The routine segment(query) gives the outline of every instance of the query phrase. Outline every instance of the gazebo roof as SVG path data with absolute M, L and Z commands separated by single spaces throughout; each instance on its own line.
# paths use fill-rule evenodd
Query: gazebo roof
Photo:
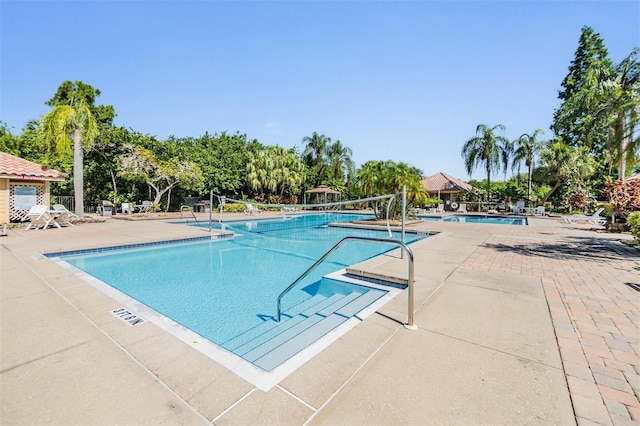
M 421 182 L 426 188 L 428 192 L 449 192 L 472 191 L 473 187 L 469 184 L 457 178 L 453 177 L 441 172 L 439 172 L 422 180 Z
M 309 190 L 305 191 L 305 193 L 312 194 L 340 194 L 340 191 L 337 191 L 330 188 L 324 185 L 320 185 L 319 187 Z
M 3 178 L 28 180 L 63 181 L 69 176 L 65 173 L 55 170 L 7 153 L 0 152 L 0 177 Z

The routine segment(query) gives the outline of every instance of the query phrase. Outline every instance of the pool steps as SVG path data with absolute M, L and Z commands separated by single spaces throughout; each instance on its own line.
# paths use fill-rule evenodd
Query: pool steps
M 357 291 L 327 295 L 317 294 L 285 312 L 280 323 L 273 320 L 269 320 L 235 338 L 223 343 L 223 347 L 266 371 L 271 371 L 276 367 L 292 357 L 346 321 L 383 296 L 387 292 L 380 290 L 363 288 L 363 291 Z

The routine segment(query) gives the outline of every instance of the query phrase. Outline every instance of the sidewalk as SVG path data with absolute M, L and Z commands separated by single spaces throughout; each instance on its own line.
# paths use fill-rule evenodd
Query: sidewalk
M 549 218 L 530 220 L 531 226 L 511 226 L 431 222 L 415 225 L 420 231 L 439 233 L 411 246 L 416 260 L 415 321 L 419 329 L 411 332 L 400 325 L 408 317 L 405 291 L 267 392 L 260 391 L 214 361 L 150 322 L 132 328 L 109 313 L 120 304 L 39 254 L 45 252 L 204 236 L 206 231 L 160 221 L 116 221 L 41 231 L 9 230 L 9 236 L 0 239 L 0 392 L 2 424 L 427 424 L 628 424 L 640 421 L 640 251 L 618 241 L 625 236 L 601 233 L 587 225 L 568 225 Z M 406 270 L 406 262 L 387 258 L 370 266 L 377 273 L 396 275 Z

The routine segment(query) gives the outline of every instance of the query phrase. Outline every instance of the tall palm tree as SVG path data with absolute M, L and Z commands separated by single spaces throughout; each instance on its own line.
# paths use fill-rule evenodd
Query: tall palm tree
M 528 180 L 527 199 L 531 201 L 532 183 L 532 176 L 535 165 L 535 156 L 542 148 L 542 142 L 537 140 L 538 135 L 544 134 L 543 129 L 536 129 L 532 135 L 527 134 L 523 134 L 514 142 L 517 146 L 514 151 L 513 165 L 517 166 L 519 175 L 519 168 L 521 163 L 524 162 L 528 169 Z
M 344 147 L 339 140 L 327 147 L 327 154 L 332 177 L 336 180 L 343 181 L 343 187 L 345 178 L 353 173 L 354 169 L 354 164 L 351 158 L 353 154 L 351 149 L 345 146 Z
M 303 142 L 307 144 L 302 154 L 303 157 L 308 166 L 315 170 L 316 174 L 316 178 L 314 185 L 316 186 L 322 183 L 326 173 L 326 167 L 325 156 L 326 158 L 328 148 L 331 144 L 331 138 L 317 133 L 314 131 L 311 137 L 307 136 L 303 138 Z
M 512 144 L 506 137 L 495 134 L 496 130 L 504 131 L 506 126 L 499 124 L 491 128 L 483 124 L 479 124 L 476 129 L 476 136 L 465 142 L 462 149 L 461 153 L 465 161 L 465 167 L 469 176 L 479 164 L 484 164 L 487 175 L 487 202 L 490 198 L 490 185 L 491 173 L 494 171 L 498 172 L 502 169 L 507 169 L 512 151 Z
M 89 147 L 98 135 L 98 124 L 88 103 L 81 98 L 70 101 L 69 105 L 58 105 L 42 117 L 39 130 L 41 136 L 46 143 L 50 151 L 60 154 L 68 154 L 73 148 L 73 171 L 75 206 L 75 213 L 79 216 L 84 216 L 84 201 L 83 190 L 84 174 L 83 170 L 84 156 L 84 146 Z

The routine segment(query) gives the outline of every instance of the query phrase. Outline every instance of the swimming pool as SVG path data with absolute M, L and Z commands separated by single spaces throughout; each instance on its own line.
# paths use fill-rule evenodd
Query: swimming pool
M 501 216 L 493 215 L 489 216 L 477 215 L 463 215 L 455 214 L 457 215 L 443 216 L 435 216 L 419 215 L 418 217 L 423 220 L 428 221 L 458 222 L 491 224 L 510 225 L 528 225 L 526 217 Z
M 157 312 L 266 371 L 273 370 L 302 348 L 294 347 L 293 352 L 279 353 L 276 346 L 258 349 L 258 342 L 285 340 L 304 329 L 300 322 L 323 321 L 333 315 L 332 322 L 336 325 L 386 295 L 389 289 L 324 277 L 350 265 L 394 249 L 390 245 L 355 242 L 342 246 L 283 299 L 283 318 L 291 322 L 284 331 L 273 331 L 280 326 L 275 320 L 278 295 L 320 257 L 344 237 L 350 235 L 379 238 L 389 238 L 387 231 L 368 230 L 329 226 L 330 223 L 369 219 L 371 215 L 334 214 L 298 215 L 276 219 L 227 222 L 219 226 L 234 233 L 235 237 L 78 254 L 64 256 L 64 261 L 96 278 Z M 422 239 L 424 235 L 406 233 L 406 243 Z M 314 338 L 329 330 L 326 325 Z M 400 240 L 397 232 L 391 238 Z

